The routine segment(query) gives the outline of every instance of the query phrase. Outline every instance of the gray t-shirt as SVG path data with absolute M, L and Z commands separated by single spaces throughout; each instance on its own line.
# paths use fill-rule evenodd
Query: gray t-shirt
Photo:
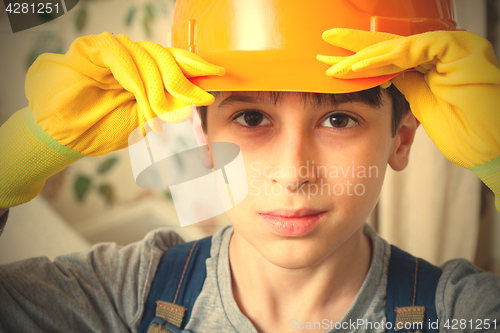
M 0 332 L 137 332 L 144 310 L 144 305 L 159 261 L 165 249 L 183 241 L 176 233 L 163 230 L 157 230 L 148 234 L 142 241 L 123 247 L 108 243 L 96 245 L 88 252 L 58 257 L 52 262 L 45 258 L 36 258 L 0 267 Z M 449 329 L 443 328 L 442 332 L 453 331 L 467 332 L 480 331 L 493 331 L 496 319 L 496 327 L 500 329 L 500 278 L 480 270 L 465 260 L 452 260 L 442 266 L 443 272 L 438 285 L 436 297 L 436 306 L 441 326 L 448 320 Z M 223 332 L 257 332 L 248 318 L 241 313 L 232 295 L 228 251 L 229 241 L 232 234 L 232 227 L 224 227 L 215 234 L 212 241 L 211 258 L 207 260 L 207 278 L 193 309 L 191 320 L 186 327 L 194 333 Z M 352 332 L 359 331 L 382 332 L 375 327 L 385 321 L 385 298 L 390 250 L 388 243 L 377 235 L 367 224 L 364 231 L 372 239 L 373 255 L 368 274 L 356 298 L 337 325 L 346 329 L 335 329 L 335 323 L 328 322 L 334 328 L 327 332 Z M 307 323 L 294 321 L 290 317 L 290 328 L 306 327 Z M 359 323 L 359 319 L 365 319 L 363 326 L 353 326 L 353 322 Z M 489 319 L 490 330 L 486 329 L 485 319 Z M 330 320 L 325 318 L 322 325 Z

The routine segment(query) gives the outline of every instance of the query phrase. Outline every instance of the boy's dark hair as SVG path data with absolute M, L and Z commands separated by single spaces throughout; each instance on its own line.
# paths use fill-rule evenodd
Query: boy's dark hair
M 329 102 L 334 105 L 341 103 L 355 102 L 359 101 L 364 102 L 374 107 L 380 107 L 382 102 L 382 88 L 378 86 L 373 88 L 357 92 L 341 94 L 303 93 L 304 102 L 311 99 L 318 104 Z M 386 89 L 392 101 L 393 106 L 392 115 L 392 136 L 394 137 L 404 116 L 409 112 L 409 104 L 402 93 L 392 85 Z M 200 115 L 203 130 L 207 132 L 206 116 L 207 118 L 207 107 L 205 106 L 198 107 Z M 264 93 L 269 93 L 275 105 L 284 96 L 283 92 L 272 91 L 270 92 L 261 92 Z M 222 93 L 219 92 L 212 92 L 211 94 L 216 96 Z

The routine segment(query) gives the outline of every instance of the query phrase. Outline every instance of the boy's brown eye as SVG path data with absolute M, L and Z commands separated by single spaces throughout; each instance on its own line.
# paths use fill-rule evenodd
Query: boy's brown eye
M 323 126 L 328 127 L 341 129 L 343 128 L 347 128 L 355 126 L 359 123 L 356 118 L 353 117 L 346 114 L 338 113 L 337 114 L 333 114 L 323 121 Z
M 249 113 L 245 113 L 244 118 L 246 122 L 249 126 L 257 126 L 262 122 L 263 116 L 262 114 L 254 112 L 247 112 Z
M 261 125 L 266 125 L 270 122 L 269 121 L 262 113 L 255 111 L 248 111 L 243 113 L 236 117 L 236 121 L 237 121 L 246 126 L 253 127 L 255 127 Z
M 347 126 L 348 122 L 349 122 L 349 118 L 345 116 L 333 116 L 331 117 L 330 118 L 330 122 L 332 126 L 337 127 L 343 127 Z

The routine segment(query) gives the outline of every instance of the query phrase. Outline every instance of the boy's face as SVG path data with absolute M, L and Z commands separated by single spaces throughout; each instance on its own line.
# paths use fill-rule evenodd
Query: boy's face
M 359 241 L 363 224 L 376 203 L 379 196 L 387 164 L 393 162 L 401 140 L 399 132 L 393 139 L 391 131 L 392 101 L 383 91 L 382 106 L 378 108 L 364 103 L 319 104 L 299 93 L 287 93 L 275 103 L 270 94 L 261 92 L 225 92 L 217 95 L 215 101 L 207 110 L 207 134 L 209 141 L 220 141 L 236 143 L 241 149 L 245 163 L 249 192 L 246 199 L 227 213 L 234 227 L 234 238 L 250 244 L 267 260 L 280 267 L 293 268 L 309 267 L 321 261 L 337 249 L 349 250 L 349 243 Z

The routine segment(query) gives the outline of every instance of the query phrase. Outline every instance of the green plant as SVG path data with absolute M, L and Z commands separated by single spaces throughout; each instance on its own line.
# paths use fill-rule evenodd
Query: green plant
M 115 200 L 115 193 L 114 188 L 111 184 L 104 182 L 99 183 L 98 179 L 87 174 L 79 173 L 74 180 L 73 186 L 77 201 L 82 204 L 93 189 L 97 190 L 100 197 L 105 200 L 106 204 L 110 205 L 114 204 Z M 98 165 L 96 172 L 97 177 L 107 174 L 116 164 L 118 162 L 118 158 L 115 156 L 111 156 Z
M 145 33 L 147 37 L 151 37 L 151 27 L 156 18 L 160 16 L 167 17 L 170 13 L 168 3 L 175 3 L 175 0 L 151 0 L 147 2 L 132 1 L 125 17 L 125 25 L 128 27 L 134 24 L 138 20 L 140 20 Z M 76 30 L 80 33 L 85 29 L 89 20 L 89 5 L 98 2 L 97 0 L 80 0 L 80 7 L 76 15 L 75 24 Z M 101 1 L 110 1 L 108 0 L 98 0 Z

